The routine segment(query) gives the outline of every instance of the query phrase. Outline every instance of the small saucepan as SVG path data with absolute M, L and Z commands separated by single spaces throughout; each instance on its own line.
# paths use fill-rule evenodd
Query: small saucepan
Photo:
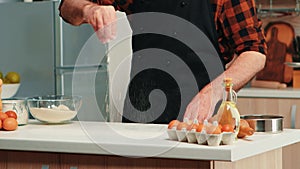
M 249 124 L 251 128 L 253 128 L 256 132 L 260 132 L 277 133 L 282 132 L 283 128 L 283 116 L 275 115 L 267 115 L 255 114 L 252 114 L 248 115 L 241 115 L 241 119 L 245 119 Z

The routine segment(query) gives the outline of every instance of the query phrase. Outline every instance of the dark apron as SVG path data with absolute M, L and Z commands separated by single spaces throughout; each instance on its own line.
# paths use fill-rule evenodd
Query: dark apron
M 133 49 L 133 53 L 130 82 L 125 100 L 122 121 L 127 122 L 158 123 L 168 123 L 174 119 L 182 120 L 186 108 L 188 104 L 192 99 L 210 80 L 208 73 L 197 53 L 197 49 L 192 49 L 181 41 L 165 35 L 146 32 L 144 33 L 135 34 L 136 31 L 141 31 L 144 26 L 136 26 L 134 17 L 129 17 L 129 21 L 132 26 L 133 34 L 132 41 Z M 209 0 L 135 0 L 131 8 L 131 12 L 142 14 L 142 12 L 161 12 L 177 16 L 186 20 L 197 26 L 207 37 L 215 50 L 219 53 L 217 39 L 217 35 L 213 19 L 213 15 Z M 172 27 L 175 25 L 168 25 L 168 20 L 159 24 L 152 25 L 155 27 L 163 30 L 167 26 L 172 33 L 176 36 L 176 29 L 183 29 Z M 147 21 L 147 15 L 144 20 L 145 24 L 151 23 L 151 20 Z

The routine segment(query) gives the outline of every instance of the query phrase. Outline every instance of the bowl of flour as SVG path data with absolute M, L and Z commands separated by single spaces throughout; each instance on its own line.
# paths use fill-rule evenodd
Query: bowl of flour
M 48 95 L 46 96 L 40 96 L 28 98 L 26 100 L 26 105 L 29 111 L 32 116 L 33 117 L 38 120 L 45 123 L 64 123 L 69 122 L 76 117 L 78 110 L 80 109 L 82 100 L 80 96 L 76 96 L 56 95 Z

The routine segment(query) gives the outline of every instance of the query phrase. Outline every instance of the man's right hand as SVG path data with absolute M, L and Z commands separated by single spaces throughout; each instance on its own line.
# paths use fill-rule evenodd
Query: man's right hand
M 106 43 L 115 38 L 116 36 L 116 23 L 117 19 L 116 12 L 113 6 L 109 5 L 103 5 L 89 4 L 84 7 L 83 13 L 84 21 L 84 22 L 89 23 L 93 28 L 101 42 Z

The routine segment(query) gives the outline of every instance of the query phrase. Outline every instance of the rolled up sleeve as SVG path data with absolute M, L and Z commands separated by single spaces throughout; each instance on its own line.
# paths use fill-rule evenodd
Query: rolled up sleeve
M 225 0 L 223 4 L 222 11 L 220 17 L 220 21 L 223 28 L 223 33 L 227 40 L 228 45 L 229 45 L 233 48 L 234 52 L 238 55 L 246 51 L 256 51 L 266 55 L 267 51 L 267 48 L 264 34 L 262 28 L 262 22 L 258 19 L 256 11 L 255 4 L 254 0 Z

